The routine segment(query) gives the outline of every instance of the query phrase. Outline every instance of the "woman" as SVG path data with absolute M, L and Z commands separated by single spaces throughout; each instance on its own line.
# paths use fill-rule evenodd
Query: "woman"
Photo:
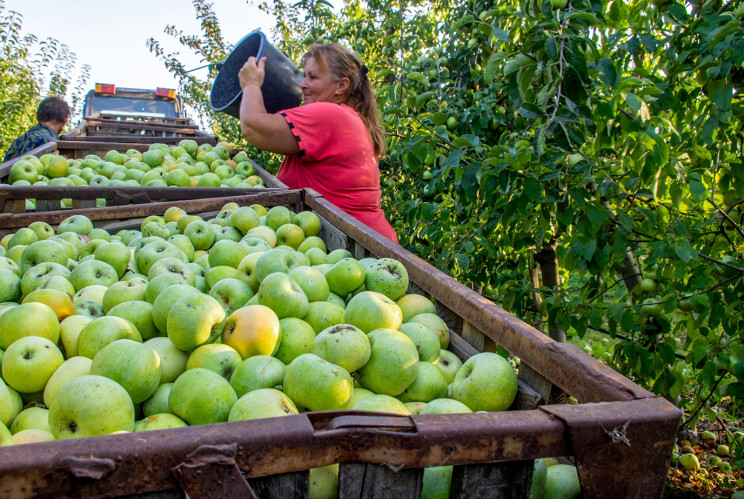
M 379 127 L 374 94 L 367 75 L 367 69 L 356 55 L 337 44 L 315 45 L 303 56 L 304 78 L 300 86 L 304 100 L 303 105 L 274 114 L 267 113 L 260 88 L 264 80 L 265 58 L 250 57 L 238 74 L 243 93 L 240 110 L 241 130 L 246 139 L 260 149 L 286 155 L 276 177 L 291 188 L 312 187 L 329 201 L 362 222 L 395 242 L 397 238 L 394 230 L 387 220 L 381 207 L 378 158 L 385 153 L 384 134 Z

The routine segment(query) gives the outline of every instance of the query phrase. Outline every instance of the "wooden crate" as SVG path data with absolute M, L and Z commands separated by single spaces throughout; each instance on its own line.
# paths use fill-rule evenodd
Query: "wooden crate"
M 125 117 L 110 115 L 103 115 L 99 117 L 82 119 L 76 128 L 64 134 L 62 138 L 77 137 L 118 136 L 120 140 L 124 137 L 144 137 L 167 138 L 209 138 L 215 136 L 203 131 L 188 118 L 160 118 L 140 116 Z
M 11 186 L 6 184 L 11 168 L 21 158 L 16 158 L 0 165 L 0 213 L 26 213 L 26 199 L 36 199 L 35 211 L 55 211 L 61 209 L 61 199 L 71 199 L 71 208 L 95 208 L 97 199 L 105 199 L 107 206 L 118 206 L 124 204 L 171 200 L 185 200 L 209 197 L 234 196 L 253 194 L 257 189 L 242 188 L 206 187 L 158 187 L 56 186 Z M 29 152 L 38 157 L 44 154 L 59 154 L 70 159 L 81 159 L 90 154 L 95 154 L 103 158 L 109 150 L 117 150 L 123 152 L 129 149 L 144 151 L 149 150 L 150 144 L 141 142 L 102 142 L 86 140 L 88 141 L 58 141 L 45 144 Z M 286 185 L 259 165 L 253 162 L 256 173 L 263 181 L 266 189 L 289 189 Z
M 405 264 L 413 289 L 435 300 L 440 314 L 450 326 L 450 349 L 463 360 L 480 351 L 495 351 L 498 345 L 521 359 L 518 398 L 509 412 L 404 416 L 353 411 L 312 412 L 280 418 L 236 422 L 0 448 L 0 496 L 37 497 L 84 497 L 150 494 L 161 497 L 253 497 L 307 497 L 308 469 L 340 462 L 339 497 L 378 497 L 419 498 L 423 467 L 453 464 L 451 497 L 528 497 L 534 458 L 560 456 L 575 460 L 585 498 L 661 497 L 681 413 L 674 405 L 643 389 L 571 344 L 558 343 L 331 205 L 317 193 L 309 189 L 265 192 L 249 197 L 192 200 L 41 214 L 19 214 L 0 217 L 0 229 L 13 230 L 40 219 L 55 225 L 71 214 L 86 214 L 97 226 L 115 229 L 138 225 L 147 215 L 162 214 L 168 206 L 180 206 L 192 213 L 215 214 L 224 203 L 284 205 L 294 210 L 314 210 L 323 220 L 322 236 L 330 250 L 347 247 L 357 259 L 370 255 L 395 258 Z M 579 404 L 549 405 L 544 403 L 551 383 L 577 398 Z

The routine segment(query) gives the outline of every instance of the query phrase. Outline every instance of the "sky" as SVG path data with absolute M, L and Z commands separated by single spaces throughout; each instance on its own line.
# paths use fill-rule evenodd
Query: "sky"
M 160 42 L 166 53 L 180 52 L 179 58 L 189 70 L 204 65 L 193 53 L 164 32 L 165 25 L 174 25 L 186 35 L 202 35 L 191 0 L 115 0 L 108 2 L 96 0 L 0 0 L 6 16 L 11 10 L 22 14 L 22 34 L 35 34 L 40 39 L 53 38 L 66 45 L 77 57 L 76 71 L 72 75 L 74 85 L 81 65 L 88 64 L 91 68 L 88 87 L 92 88 L 95 83 L 108 83 L 123 87 L 152 89 L 158 87 L 177 88 L 177 81 L 166 69 L 162 61 L 147 50 L 146 41 L 151 37 Z M 243 0 L 213 0 L 213 10 L 217 16 L 225 40 L 233 45 L 253 30 L 260 29 L 271 39 L 271 30 L 274 25 L 273 18 Z M 204 79 L 207 70 L 201 68 L 194 74 Z

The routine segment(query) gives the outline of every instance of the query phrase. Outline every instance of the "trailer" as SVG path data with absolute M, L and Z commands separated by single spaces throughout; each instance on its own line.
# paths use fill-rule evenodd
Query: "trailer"
M 144 497 L 308 497 L 309 469 L 340 463 L 338 497 L 420 497 L 424 467 L 453 465 L 450 497 L 529 497 L 534 458 L 559 457 L 575 463 L 585 498 L 662 497 L 681 412 L 676 406 L 642 388 L 571 344 L 559 343 L 341 211 L 311 189 L 256 192 L 248 195 L 40 213 L 0 214 L 0 233 L 7 233 L 39 220 L 55 225 L 74 213 L 87 215 L 97 227 L 113 230 L 138 226 L 144 218 L 176 205 L 207 219 L 230 201 L 241 205 L 286 206 L 295 211 L 312 210 L 322 219 L 321 236 L 329 249 L 346 248 L 357 260 L 367 256 L 394 258 L 405 264 L 413 291 L 434 299 L 438 314 L 450 328 L 450 350 L 463 360 L 477 353 L 504 350 L 520 359 L 518 396 L 509 411 L 489 413 L 420 415 L 406 416 L 359 411 L 306 412 L 300 415 L 22 445 L 0 448 L 0 497 L 111 497 L 137 495 Z M 577 404 L 548 404 L 548 397 L 553 385 L 576 398 Z

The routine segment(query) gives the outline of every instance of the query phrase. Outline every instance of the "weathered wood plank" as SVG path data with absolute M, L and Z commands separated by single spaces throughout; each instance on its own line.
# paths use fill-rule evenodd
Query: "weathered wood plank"
M 302 499 L 307 498 L 309 493 L 309 473 L 306 471 L 302 472 L 289 473 L 249 479 L 247 480 L 253 491 L 259 499 L 289 499 L 293 498 Z
M 421 494 L 421 488 L 423 469 L 415 468 L 394 470 L 387 466 L 366 464 L 349 463 L 340 465 L 338 495 L 338 499 L 360 499 L 419 498 Z
M 534 465 L 532 460 L 478 464 L 463 466 L 455 466 L 453 470 L 450 497 L 461 499 L 471 498 L 476 499 L 515 499 L 528 498 Z

